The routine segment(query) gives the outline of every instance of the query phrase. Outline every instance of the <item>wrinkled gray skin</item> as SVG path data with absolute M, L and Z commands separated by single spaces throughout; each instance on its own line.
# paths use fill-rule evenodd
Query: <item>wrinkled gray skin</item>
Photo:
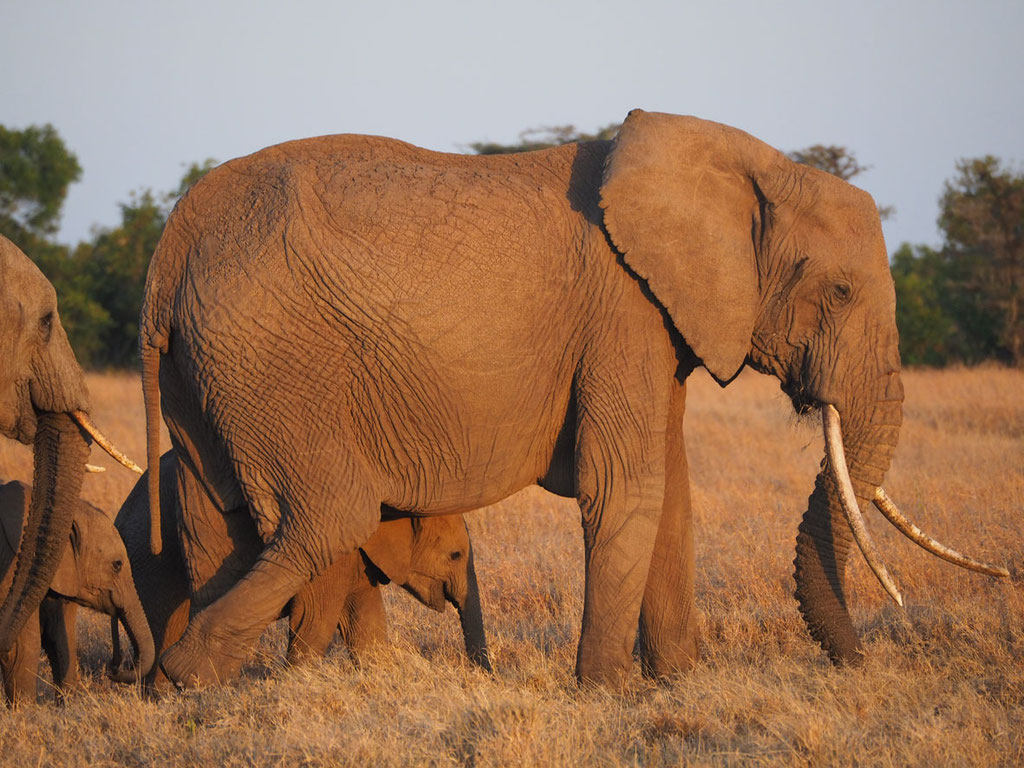
M 0 607 L 0 654 L 10 650 L 30 616 L 34 616 L 57 570 L 71 530 L 72 515 L 82 483 L 89 442 L 69 415 L 73 410 L 90 411 L 85 381 L 59 320 L 55 291 L 36 266 L 10 241 L 0 235 L 0 361 L 0 435 L 34 446 L 34 488 L 24 538 L 10 586 L 4 585 L 7 596 Z
M 110 518 L 97 508 L 79 500 L 73 511 L 70 540 L 38 613 L 27 622 L 11 650 L 0 658 L 5 692 L 9 702 L 35 701 L 40 645 L 46 653 L 58 692 L 64 695 L 78 683 L 76 622 L 78 604 L 108 615 L 124 625 L 137 651 L 140 672 L 153 666 L 154 646 L 144 611 L 134 588 L 131 570 L 125 548 Z M 13 564 L 32 490 L 24 483 L 13 481 L 0 486 L 0 573 L 6 574 Z
M 288 659 L 292 664 L 325 655 L 336 630 L 355 657 L 387 639 L 386 615 L 378 585 L 390 581 L 400 585 L 427 606 L 443 612 L 446 601 L 452 603 L 459 613 L 468 657 L 489 671 L 490 667 L 469 533 L 460 515 L 417 520 L 403 519 L 384 522 L 359 552 L 342 554 L 329 568 L 299 590 L 283 611 L 290 624 Z M 191 604 L 187 571 L 177 544 L 177 463 L 173 450 L 161 456 L 161 527 L 166 545 L 158 556 L 150 552 L 148 475 L 140 478 L 117 514 L 116 525 L 126 547 L 137 589 L 147 613 L 158 653 L 180 639 L 188 622 Z M 254 562 L 262 548 L 252 521 L 245 512 L 234 512 L 223 517 L 227 538 L 222 544 L 241 562 Z M 167 679 L 155 665 L 145 680 L 147 686 L 157 690 L 167 688 Z M 115 670 L 122 665 L 114 626 Z
M 742 131 L 699 119 L 633 111 L 613 142 L 592 142 L 523 154 L 481 157 L 434 153 L 384 138 L 342 135 L 285 143 L 224 164 L 197 183 L 174 209 L 149 269 L 141 325 L 150 468 L 156 466 L 160 406 L 179 455 L 183 553 L 204 606 L 160 661 L 169 678 L 186 685 L 230 677 L 260 633 L 304 583 L 373 534 L 382 504 L 416 516 L 458 513 L 490 504 L 533 482 L 579 501 L 585 542 L 585 594 L 576 672 L 579 680 L 618 685 L 628 672 L 639 619 L 643 668 L 658 677 L 691 668 L 698 655 L 692 529 L 682 422 L 687 374 L 701 364 L 724 386 L 746 365 L 777 377 L 798 411 L 828 403 L 837 407 L 855 490 L 865 506 L 889 466 L 902 418 L 894 291 L 877 210 L 869 195 L 834 177 L 797 163 Z M 797 537 L 797 595 L 810 631 L 836 662 L 858 663 L 863 653 L 846 608 L 842 579 L 851 537 L 828 473 L 820 474 Z M 265 548 L 243 578 L 220 579 L 204 546 L 211 519 L 240 506 L 250 508 Z

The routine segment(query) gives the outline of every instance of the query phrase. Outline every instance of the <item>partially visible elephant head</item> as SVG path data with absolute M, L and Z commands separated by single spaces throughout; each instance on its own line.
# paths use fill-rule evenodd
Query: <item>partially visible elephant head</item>
M 634 110 L 624 122 L 606 162 L 601 197 L 605 228 L 626 263 L 647 285 L 686 342 L 714 378 L 724 386 L 746 365 L 777 377 L 798 413 L 820 409 L 827 424 L 828 451 L 797 535 L 796 594 L 809 631 L 836 663 L 858 663 L 864 655 L 847 610 L 842 577 L 853 534 L 873 569 L 894 598 L 899 599 L 894 584 L 876 557 L 858 510 L 884 496 L 881 486 L 895 449 L 902 420 L 903 390 L 895 313 L 895 293 L 876 205 L 868 194 L 827 173 L 793 162 L 770 146 L 737 129 L 699 119 Z
M 89 411 L 89 400 L 85 382 L 58 316 L 55 290 L 35 265 L 10 241 L 0 236 L 0 356 L 5 361 L 0 370 L 0 434 L 34 446 L 34 492 L 12 587 L 0 610 L 0 653 L 10 648 L 29 616 L 36 610 L 56 572 L 71 529 L 72 511 L 79 494 L 88 453 L 88 442 L 70 414 Z M 44 541 L 38 541 L 40 529 L 48 532 Z
M 70 533 L 73 510 L 78 499 L 91 437 L 122 463 L 132 464 L 97 431 L 88 416 L 89 399 L 84 379 L 59 318 L 55 291 L 34 263 L 9 240 L 0 235 L 0 360 L 0 434 L 34 446 L 34 474 L 32 499 L 10 591 L 0 607 L 0 652 L 7 651 L 43 598 L 55 574 Z
M 486 669 L 490 669 L 472 548 L 468 532 L 462 514 L 434 517 L 384 520 L 370 540 L 361 547 L 361 551 L 387 579 L 402 587 L 424 604 L 439 612 L 444 610 L 446 600 L 454 605 L 459 615 L 468 656 L 474 662 Z

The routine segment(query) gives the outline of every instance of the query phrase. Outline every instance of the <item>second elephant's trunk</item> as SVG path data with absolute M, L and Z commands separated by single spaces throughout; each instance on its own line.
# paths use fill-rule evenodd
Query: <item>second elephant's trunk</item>
M 467 655 L 471 661 L 486 670 L 491 671 L 477 580 L 472 547 L 470 546 L 468 554 L 466 596 L 464 602 L 456 604 L 459 614 Z
M 854 539 L 843 511 L 835 479 L 826 459 L 818 476 L 797 535 L 795 566 L 796 595 L 802 615 L 812 636 L 824 649 L 834 664 L 858 665 L 863 662 L 864 652 L 849 614 L 843 583 L 846 563 Z M 866 419 L 844 418 L 843 440 L 850 476 L 860 510 L 869 508 L 891 462 L 902 419 L 902 388 L 895 373 L 896 378 L 886 383 L 888 396 L 879 400 Z
M 88 445 L 78 427 L 67 413 L 39 412 L 37 418 L 34 446 L 34 479 L 31 503 L 23 530 L 13 584 L 0 610 L 0 653 L 5 653 L 11 648 L 28 618 L 37 609 L 53 579 L 70 536 L 74 505 L 78 500 L 89 450 Z

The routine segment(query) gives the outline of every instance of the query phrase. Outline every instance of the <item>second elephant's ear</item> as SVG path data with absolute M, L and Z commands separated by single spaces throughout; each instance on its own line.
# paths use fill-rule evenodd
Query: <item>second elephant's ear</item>
M 646 283 L 688 345 L 720 384 L 728 383 L 740 369 L 749 351 L 760 300 L 754 242 L 759 235 L 762 199 L 756 176 L 783 158 L 780 153 L 739 130 L 695 118 L 633 110 L 621 127 L 606 162 L 600 197 L 606 231 L 629 267 Z
M 408 580 L 411 567 L 413 542 L 413 521 L 407 517 L 398 519 L 382 521 L 373 535 L 360 549 L 363 553 L 388 579 L 396 584 L 403 584 Z
M 80 530 L 77 521 L 73 521 L 69 544 L 65 549 L 56 573 L 50 585 L 52 591 L 66 597 L 73 597 L 79 594 L 81 587 L 81 582 L 78 563 L 82 544 Z

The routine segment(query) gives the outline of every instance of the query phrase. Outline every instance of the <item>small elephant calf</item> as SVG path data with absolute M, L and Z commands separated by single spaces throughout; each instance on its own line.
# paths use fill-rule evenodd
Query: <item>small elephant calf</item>
M 147 672 L 154 661 L 154 646 L 142 605 L 135 590 L 128 555 L 111 519 L 99 509 L 83 501 L 77 501 L 74 511 L 70 539 L 49 590 L 34 618 L 30 618 L 11 650 L 0 659 L 5 694 L 9 702 L 35 701 L 40 651 L 44 649 L 51 666 L 56 687 L 62 696 L 78 682 L 76 626 L 77 606 L 82 605 L 111 616 L 114 623 L 122 622 L 136 647 L 140 672 Z M 31 486 L 13 480 L 0 486 L 0 582 L 0 598 L 10 589 L 14 563 L 31 494 Z
M 387 639 L 386 615 L 378 585 L 394 582 L 432 609 L 443 612 L 446 600 L 458 609 L 468 657 L 475 663 L 490 671 L 471 544 L 462 515 L 440 517 L 386 520 L 360 550 L 343 556 L 296 594 L 285 609 L 290 623 L 288 662 L 293 663 L 324 656 L 336 629 L 355 657 L 361 652 Z M 137 590 L 148 616 L 156 647 L 159 654 L 179 639 L 188 622 L 191 604 L 186 566 L 175 543 L 177 539 L 177 461 L 173 450 L 161 456 L 160 469 L 161 532 L 165 545 L 158 556 L 150 552 L 148 474 L 140 478 L 118 512 L 115 523 L 126 546 Z M 225 514 L 226 535 L 234 550 L 245 549 L 254 562 L 263 547 L 247 509 Z M 147 685 L 163 689 L 168 682 L 156 665 L 147 677 Z M 114 667 L 120 666 L 120 650 L 115 641 Z

